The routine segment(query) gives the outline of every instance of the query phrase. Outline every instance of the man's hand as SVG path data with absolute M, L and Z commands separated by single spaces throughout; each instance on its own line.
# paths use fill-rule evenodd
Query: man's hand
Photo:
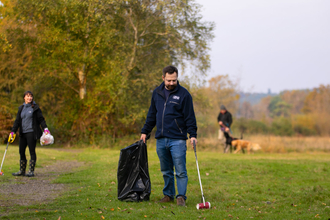
M 219 121 L 219 125 L 223 126 L 223 125 L 222 121 Z
M 145 144 L 146 140 L 147 135 L 145 134 L 141 134 L 140 140 L 144 140 L 143 141 Z
M 197 144 L 197 139 L 195 137 L 191 137 L 190 141 L 193 149 L 194 149 L 193 141 L 194 142 L 195 141 L 196 146 Z
M 227 126 L 225 129 L 226 132 L 229 132 L 230 130 Z

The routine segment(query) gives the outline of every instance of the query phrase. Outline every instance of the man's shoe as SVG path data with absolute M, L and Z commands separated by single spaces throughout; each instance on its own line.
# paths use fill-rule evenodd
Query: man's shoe
M 185 206 L 186 205 L 185 202 L 184 198 L 181 196 L 177 198 L 177 205 L 180 206 Z
M 173 201 L 173 198 L 170 197 L 166 195 L 158 202 L 160 203 L 164 203 Z

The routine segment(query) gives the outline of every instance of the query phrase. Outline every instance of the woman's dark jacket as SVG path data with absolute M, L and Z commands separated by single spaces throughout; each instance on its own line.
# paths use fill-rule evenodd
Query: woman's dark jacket
M 32 126 L 35 140 L 36 139 L 40 139 L 40 138 L 42 135 L 42 131 L 40 127 L 40 125 L 43 129 L 47 128 L 47 126 L 41 110 L 37 104 L 34 104 L 33 111 L 33 115 Z M 21 113 L 24 107 L 24 105 L 22 105 L 18 108 L 18 112 L 16 118 L 16 119 L 13 126 L 11 131 L 15 133 L 17 132 L 18 128 L 20 128 L 19 135 L 20 136 L 22 135 L 22 131 L 21 127 L 22 123 Z
M 232 123 L 233 122 L 231 113 L 227 111 L 224 114 L 220 113 L 219 112 L 218 118 L 218 122 L 222 121 L 225 126 L 230 127 Z

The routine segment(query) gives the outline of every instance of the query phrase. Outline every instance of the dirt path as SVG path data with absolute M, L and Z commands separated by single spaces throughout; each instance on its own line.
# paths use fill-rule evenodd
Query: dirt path
M 59 195 L 68 190 L 68 186 L 64 184 L 57 184 L 52 182 L 57 176 L 64 173 L 68 173 L 81 168 L 84 164 L 83 162 L 73 161 L 56 161 L 55 163 L 45 167 L 41 168 L 36 167 L 35 172 L 36 176 L 31 178 L 25 177 L 17 177 L 4 184 L 1 185 L 0 190 L 0 206 L 5 207 L 12 207 L 16 205 L 27 205 L 43 203 L 52 201 Z

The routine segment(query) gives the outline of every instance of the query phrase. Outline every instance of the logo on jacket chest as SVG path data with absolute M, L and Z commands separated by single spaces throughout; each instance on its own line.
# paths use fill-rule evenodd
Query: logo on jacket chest
M 175 95 L 174 94 L 173 99 L 178 100 L 180 99 L 180 97 Z

